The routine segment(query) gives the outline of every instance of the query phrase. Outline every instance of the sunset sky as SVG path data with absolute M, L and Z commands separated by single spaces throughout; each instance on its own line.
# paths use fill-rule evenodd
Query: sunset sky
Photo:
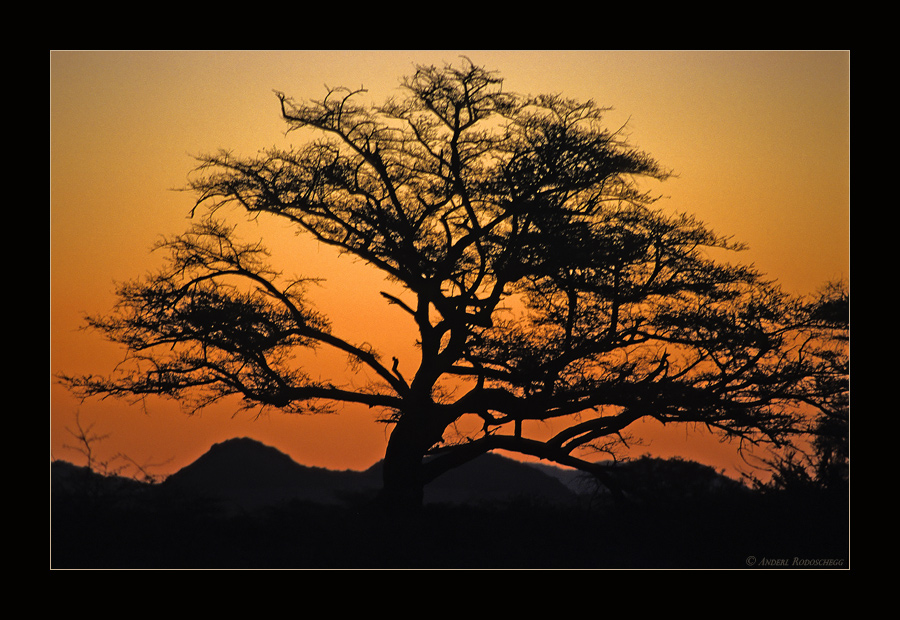
M 367 409 L 350 409 L 336 416 L 241 415 L 219 407 L 190 418 L 168 401 L 149 401 L 146 410 L 118 401 L 78 401 L 55 382 L 54 374 L 108 374 L 124 354 L 95 332 L 81 331 L 85 314 L 104 314 L 114 306 L 114 282 L 130 280 L 158 267 L 163 256 L 149 253 L 156 240 L 187 231 L 193 195 L 182 191 L 198 155 L 224 149 L 246 156 L 269 147 L 286 147 L 299 137 L 286 134 L 274 90 L 296 99 L 321 98 L 327 86 L 366 87 L 373 104 L 398 93 L 399 78 L 412 73 L 416 64 L 458 63 L 461 55 L 504 76 L 504 89 L 525 94 L 556 93 L 614 108 L 607 116 L 610 129 L 626 124 L 631 143 L 648 152 L 678 176 L 658 186 L 663 208 L 695 214 L 718 232 L 746 243 L 750 249 L 734 259 L 753 263 L 791 293 L 811 294 L 829 280 L 849 279 L 849 53 L 844 51 L 560 51 L 450 50 L 330 51 L 53 51 L 50 55 L 50 446 L 51 456 L 83 464 L 84 458 L 70 448 L 76 413 L 105 439 L 95 446 L 102 460 L 121 453 L 163 476 L 200 457 L 213 444 L 235 436 L 250 436 L 282 450 L 302 464 L 340 469 L 365 469 L 383 456 L 388 431 Z M 342 259 L 272 222 L 242 224 L 241 235 L 247 240 L 264 239 L 286 273 L 326 278 L 322 286 L 309 292 L 319 309 L 331 316 L 336 332 L 388 349 L 412 366 L 410 332 L 391 323 L 402 315 L 381 303 L 381 279 L 363 266 Z M 679 455 L 733 471 L 742 464 L 733 449 L 680 429 L 664 433 L 649 423 L 639 428 L 646 440 L 633 454 Z M 322 369 L 341 368 L 323 359 Z

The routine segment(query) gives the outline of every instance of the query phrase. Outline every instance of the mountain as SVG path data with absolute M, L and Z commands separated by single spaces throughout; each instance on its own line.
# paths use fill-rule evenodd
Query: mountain
M 137 493 L 149 488 L 149 484 L 118 475 L 105 475 L 96 472 L 85 466 L 78 466 L 63 460 L 56 460 L 51 462 L 51 497 L 60 498 L 75 496 L 83 496 L 104 497 Z
M 337 471 L 300 465 L 279 450 L 248 438 L 235 438 L 212 446 L 208 452 L 164 481 L 160 487 L 169 496 L 216 500 L 236 508 L 251 509 L 297 500 L 329 504 L 342 503 L 354 497 L 373 496 L 381 487 L 381 461 L 365 471 Z M 446 473 L 425 488 L 425 503 L 471 503 L 510 500 L 522 497 L 551 502 L 570 502 L 576 496 L 558 480 L 532 467 L 498 455 L 487 454 Z
M 531 462 L 527 465 L 549 476 L 558 480 L 567 488 L 578 495 L 593 493 L 596 489 L 596 484 L 591 476 L 582 471 L 570 468 L 564 468 L 556 465 L 548 464 L 541 462 Z
M 514 500 L 524 498 L 551 503 L 568 503 L 575 500 L 576 495 L 558 479 L 524 463 L 495 454 L 488 453 L 443 474 L 425 488 L 425 503 L 471 503 Z
M 51 487 L 58 498 L 61 491 L 108 497 L 126 490 L 133 499 L 137 492 L 157 500 L 202 503 L 215 510 L 244 512 L 299 501 L 327 505 L 342 505 L 375 497 L 382 485 L 382 463 L 378 462 L 365 471 L 339 471 L 301 465 L 277 449 L 250 438 L 234 438 L 215 444 L 202 456 L 157 485 L 148 485 L 123 478 L 102 476 L 70 464 L 53 463 Z M 446 473 L 425 487 L 424 498 L 425 504 L 479 504 L 526 499 L 556 505 L 571 504 L 582 494 L 597 492 L 597 487 L 580 472 L 539 463 L 524 463 L 502 456 L 488 453 Z M 610 466 L 609 472 L 635 499 L 689 498 L 740 484 L 705 466 L 689 461 L 646 458 Z
M 646 455 L 637 459 L 610 464 L 607 472 L 632 500 L 658 503 L 665 501 L 690 501 L 701 498 L 722 497 L 728 494 L 747 492 L 748 488 L 741 482 L 729 477 L 710 466 L 693 461 L 676 457 L 665 459 Z
M 364 493 L 374 493 L 381 481 L 366 472 L 338 471 L 301 465 L 277 449 L 248 438 L 234 438 L 212 446 L 209 451 L 192 463 L 167 478 L 160 486 L 163 493 L 169 497 L 177 496 L 216 500 L 245 509 L 269 506 L 296 500 L 330 504 L 339 503 L 347 496 Z
M 607 461 L 605 468 L 608 476 L 631 500 L 652 501 L 664 501 L 684 500 L 718 494 L 745 492 L 748 488 L 743 483 L 728 476 L 705 464 L 676 457 L 662 458 L 645 455 L 638 458 L 625 461 Z M 572 469 L 566 469 L 542 463 L 532 463 L 531 465 L 558 479 L 575 493 L 580 495 L 593 494 L 604 495 L 609 492 L 588 474 Z

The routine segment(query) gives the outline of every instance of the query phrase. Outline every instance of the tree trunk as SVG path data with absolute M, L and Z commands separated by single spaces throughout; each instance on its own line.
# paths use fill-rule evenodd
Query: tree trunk
M 418 511 L 422 507 L 424 494 L 423 459 L 426 452 L 435 442 L 427 431 L 427 425 L 415 417 L 404 415 L 397 423 L 389 439 L 383 464 L 383 487 L 381 496 L 384 504 L 391 511 L 407 513 Z

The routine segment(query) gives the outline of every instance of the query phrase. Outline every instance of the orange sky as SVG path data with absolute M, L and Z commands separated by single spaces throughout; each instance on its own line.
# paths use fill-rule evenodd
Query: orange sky
M 102 459 L 121 452 L 163 476 L 191 462 L 215 443 L 234 436 L 250 436 L 281 449 L 302 464 L 362 470 L 383 456 L 387 432 L 370 411 L 357 409 L 326 417 L 272 415 L 259 419 L 220 408 L 189 418 L 168 402 L 150 402 L 147 411 L 116 401 L 79 402 L 54 383 L 55 372 L 106 374 L 123 354 L 94 333 L 79 331 L 84 314 L 105 314 L 114 304 L 114 282 L 132 279 L 157 266 L 161 257 L 148 252 L 160 236 L 185 232 L 193 196 L 173 190 L 184 186 L 196 155 L 226 148 L 247 156 L 267 147 L 288 145 L 274 89 L 299 99 L 322 97 L 326 86 L 367 87 L 376 103 L 395 92 L 400 77 L 412 73 L 414 64 L 456 63 L 461 55 L 502 74 L 507 90 L 525 93 L 557 93 L 615 108 L 608 116 L 610 128 L 627 122 L 631 141 L 679 175 L 659 186 L 664 208 L 694 213 L 715 229 L 751 246 L 742 256 L 794 293 L 811 293 L 829 279 L 849 278 L 849 52 L 720 52 L 403 50 L 399 51 L 327 51 L 51 52 L 50 365 L 50 457 L 84 462 L 68 445 L 76 411 L 106 439 L 96 446 Z M 328 278 L 322 288 L 311 292 L 318 307 L 332 317 L 336 331 L 352 340 L 366 340 L 413 364 L 402 328 L 385 330 L 398 313 L 380 302 L 380 285 L 363 266 L 349 263 L 270 222 L 243 226 L 244 239 L 263 238 L 282 259 L 285 272 Z M 647 426 L 647 443 L 634 452 L 691 458 L 733 471 L 734 449 L 694 437 L 683 428 L 664 434 Z

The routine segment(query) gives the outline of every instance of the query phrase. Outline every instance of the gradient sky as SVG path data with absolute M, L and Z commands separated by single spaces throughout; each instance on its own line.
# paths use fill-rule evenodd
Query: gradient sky
M 121 453 L 163 476 L 191 463 L 213 444 L 235 436 L 249 436 L 280 449 L 302 464 L 340 469 L 365 469 L 383 456 L 388 431 L 368 409 L 351 409 L 338 416 L 255 416 L 217 407 L 190 418 L 169 402 L 150 401 L 146 410 L 118 401 L 78 401 L 55 383 L 53 374 L 107 374 L 124 354 L 96 333 L 81 331 L 84 314 L 103 314 L 114 306 L 114 282 L 135 278 L 157 267 L 162 256 L 148 252 L 160 237 L 186 231 L 193 196 L 182 191 L 197 155 L 224 148 L 246 156 L 271 146 L 286 147 L 296 136 L 285 137 L 275 89 L 297 99 L 323 97 L 326 86 L 366 87 L 374 103 L 396 93 L 400 77 L 413 73 L 415 64 L 457 63 L 461 55 L 504 76 L 506 90 L 525 94 L 556 93 L 614 108 L 607 116 L 611 128 L 627 124 L 630 141 L 679 175 L 658 187 L 662 208 L 692 213 L 723 234 L 749 244 L 750 250 L 734 258 L 753 263 L 791 293 L 810 294 L 830 279 L 849 279 L 849 52 L 763 51 L 547 51 L 459 50 L 333 51 L 53 51 L 50 55 L 51 204 L 50 213 L 50 456 L 83 463 L 66 428 L 74 428 L 75 413 L 106 438 L 95 446 L 102 460 Z M 286 272 L 327 278 L 311 298 L 332 318 L 336 331 L 352 340 L 366 340 L 411 362 L 411 332 L 385 327 L 400 315 L 380 302 L 381 279 L 361 265 L 350 263 L 269 221 L 243 226 L 244 240 L 265 239 Z M 691 458 L 733 472 L 741 463 L 734 450 L 681 428 L 664 432 L 649 423 L 638 428 L 647 440 L 632 453 Z M 340 363 L 322 358 L 323 370 L 341 369 Z

